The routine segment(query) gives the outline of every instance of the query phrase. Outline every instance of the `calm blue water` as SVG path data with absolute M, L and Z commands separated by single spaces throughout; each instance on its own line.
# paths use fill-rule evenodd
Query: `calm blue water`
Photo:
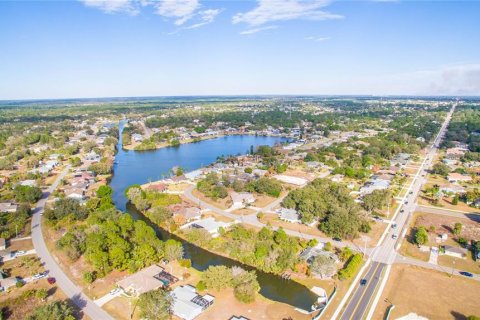
M 273 145 L 277 143 L 287 141 L 285 138 L 256 136 L 244 135 L 246 136 L 230 136 L 188 144 L 151 151 L 126 151 L 121 148 L 121 141 L 119 141 L 118 152 L 115 159 L 114 174 L 110 185 L 114 191 L 113 199 L 118 209 L 128 212 L 135 219 L 140 219 L 146 222 L 156 230 L 158 236 L 164 240 L 171 238 L 181 241 L 184 247 L 185 257 L 191 259 L 193 268 L 202 271 L 213 265 L 240 266 L 249 270 L 253 268 L 242 265 L 238 262 L 212 253 L 196 246 L 179 238 L 154 224 L 147 218 L 137 211 L 133 205 L 127 203 L 124 192 L 127 187 L 133 184 L 140 184 L 161 179 L 163 175 L 168 176 L 173 166 L 180 166 L 189 171 L 194 170 L 215 162 L 218 156 L 227 155 L 245 154 L 250 150 L 250 146 L 267 145 Z M 278 276 L 257 270 L 257 279 L 261 287 L 260 294 L 269 299 L 289 304 L 302 309 L 309 310 L 311 305 L 316 301 L 317 296 L 306 287 L 294 281 L 284 280 Z M 122 122 L 119 130 L 123 128 Z
M 242 154 L 247 154 L 251 146 L 268 145 L 272 146 L 277 143 L 285 142 L 288 139 L 280 137 L 271 137 L 247 135 L 229 136 L 207 140 L 195 143 L 185 144 L 178 147 L 170 147 L 149 151 L 130 151 L 121 149 L 121 141 L 119 141 L 118 152 L 115 158 L 114 173 L 110 185 L 114 191 L 113 199 L 116 205 L 120 210 L 125 211 L 127 201 L 124 195 L 124 190 L 129 186 L 133 184 L 141 184 L 162 179 L 162 177 L 169 176 L 172 168 L 176 166 L 180 166 L 188 172 L 208 165 L 216 161 L 218 156 L 223 156 Z M 122 122 L 120 130 L 124 127 Z

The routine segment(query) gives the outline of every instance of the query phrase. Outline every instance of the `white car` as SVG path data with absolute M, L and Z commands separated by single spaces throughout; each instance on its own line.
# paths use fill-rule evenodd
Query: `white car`
M 122 289 L 117 287 L 117 288 L 114 289 L 110 291 L 110 295 L 115 295 L 121 291 Z
M 21 250 L 16 252 L 16 256 L 19 256 L 27 254 L 26 253 L 26 251 Z
M 36 280 L 46 277 L 48 274 L 48 272 L 41 272 L 43 273 L 39 273 L 32 276 L 33 281 L 34 280 Z

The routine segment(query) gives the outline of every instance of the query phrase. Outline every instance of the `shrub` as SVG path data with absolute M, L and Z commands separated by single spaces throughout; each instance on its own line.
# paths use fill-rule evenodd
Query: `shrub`
M 201 292 L 202 291 L 206 290 L 206 285 L 204 281 L 199 281 L 196 286 L 196 289 Z
M 356 273 L 358 268 L 361 264 L 362 262 L 362 258 L 361 254 L 357 253 L 358 254 L 354 254 L 347 264 L 345 268 L 341 269 L 338 273 L 338 276 L 340 280 L 342 280 L 347 279 L 351 277 Z
M 83 275 L 83 279 L 86 283 L 90 284 L 94 282 L 96 278 L 95 272 L 85 272 Z
M 180 259 L 179 262 L 180 266 L 187 268 L 189 268 L 193 265 L 192 264 L 190 259 Z

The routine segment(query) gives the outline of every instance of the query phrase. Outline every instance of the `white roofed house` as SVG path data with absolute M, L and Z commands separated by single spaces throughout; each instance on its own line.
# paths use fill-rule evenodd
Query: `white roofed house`
M 221 234 L 219 232 L 220 228 L 226 229 L 235 223 L 231 223 L 233 222 L 228 223 L 219 221 L 216 221 L 213 217 L 209 217 L 204 219 L 194 221 L 186 224 L 181 227 L 181 229 L 189 228 L 193 228 L 204 229 L 210 233 L 212 237 L 217 237 Z
M 183 207 L 173 214 L 178 215 L 180 215 L 184 217 L 186 221 L 188 221 L 197 220 L 201 218 L 201 209 L 200 209 L 196 207 Z
M 81 201 L 85 199 L 85 196 L 84 189 L 73 187 L 69 187 L 64 190 L 64 193 L 67 198 L 70 198 L 75 199 Z
M 300 216 L 296 210 L 294 209 L 293 209 L 282 208 L 277 210 L 278 215 L 281 220 L 292 223 L 301 223 Z
M 135 134 L 131 134 L 133 135 L 131 136 L 135 143 L 136 142 L 142 142 L 143 140 L 143 136 L 137 133 L 133 133 Z
M 17 211 L 17 205 L 9 202 L 3 202 L 5 203 L 0 203 L 0 212 L 4 212 L 13 213 Z
M 25 186 L 36 187 L 38 185 L 36 180 L 24 180 L 19 183 L 20 185 Z
M 89 161 L 96 162 L 100 161 L 101 157 L 101 156 L 96 153 L 97 152 L 91 151 L 84 156 L 84 160 Z
M 184 286 L 179 286 L 172 290 L 171 294 L 173 298 L 173 314 L 181 319 L 188 320 L 192 320 L 194 319 L 210 306 L 212 305 L 215 299 L 213 296 L 207 294 L 202 296 L 196 292 L 196 288 L 190 285 L 186 285 Z
M 459 173 L 453 172 L 455 173 L 450 173 L 447 178 L 449 182 L 453 183 L 460 182 L 469 182 L 473 180 L 471 176 L 469 175 L 464 175 Z
M 246 205 L 251 204 L 255 202 L 255 198 L 252 193 L 244 192 L 239 192 L 241 193 L 236 192 L 232 192 L 231 195 L 230 194 L 233 203 L 231 208 L 241 208 Z

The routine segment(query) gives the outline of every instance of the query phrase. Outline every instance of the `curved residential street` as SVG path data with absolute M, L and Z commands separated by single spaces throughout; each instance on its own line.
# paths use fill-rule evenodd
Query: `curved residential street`
M 207 209 L 228 218 L 241 221 L 242 223 L 261 228 L 268 226 L 257 219 L 257 213 L 252 214 L 244 216 L 240 216 L 226 211 L 214 206 L 198 198 L 191 193 L 195 188 L 195 186 L 190 186 L 184 193 L 185 197 L 197 204 L 202 208 Z M 349 244 L 344 242 L 334 240 L 330 238 L 315 236 L 284 228 L 284 231 L 289 235 L 306 239 L 316 239 L 320 242 L 326 243 L 327 242 L 331 242 L 334 246 L 339 247 L 353 246 L 353 244 Z M 283 198 L 281 198 L 276 200 L 272 203 L 261 209 L 260 211 L 267 212 L 272 210 L 276 205 L 280 204 Z M 275 231 L 279 227 L 272 226 Z M 354 250 L 358 249 L 353 248 Z
M 56 282 L 68 298 L 72 300 L 82 311 L 85 314 L 94 320 L 108 320 L 113 319 L 109 314 L 97 305 L 84 294 L 82 293 L 82 289 L 73 283 L 63 271 L 49 252 L 43 237 L 41 221 L 41 214 L 43 213 L 47 199 L 52 192 L 56 189 L 60 182 L 65 176 L 70 168 L 68 165 L 57 178 L 47 191 L 43 195 L 41 199 L 37 203 L 36 207 L 33 212 L 32 219 L 32 239 L 34 247 L 41 261 L 44 265 L 45 269 L 49 271 L 49 276 L 56 277 Z

